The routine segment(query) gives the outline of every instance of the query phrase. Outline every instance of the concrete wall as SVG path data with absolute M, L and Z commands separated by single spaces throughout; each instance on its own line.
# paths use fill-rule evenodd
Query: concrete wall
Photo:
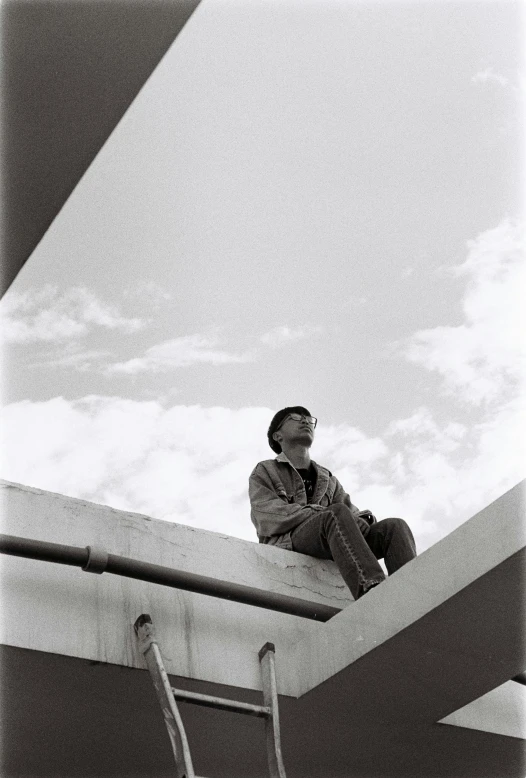
M 173 774 L 172 758 L 161 714 L 148 674 L 127 669 L 145 666 L 135 647 L 132 625 L 139 613 L 152 614 L 167 670 L 184 688 L 258 703 L 260 685 L 257 652 L 267 640 L 275 643 L 283 750 L 289 778 L 524 778 L 526 767 L 524 744 L 526 688 L 509 681 L 526 667 L 524 650 L 526 543 L 522 486 L 515 487 L 354 604 L 333 564 L 288 552 L 3 482 L 3 533 L 77 546 L 98 545 L 112 553 L 340 607 L 344 610 L 325 624 L 107 574 L 99 576 L 75 568 L 2 555 L 2 666 L 3 750 L 0 771 L 4 778 L 98 778 L 167 777 Z M 199 774 L 223 778 L 263 778 L 266 773 L 262 721 L 185 705 L 182 713 Z
M 1 555 L 0 559 L 3 608 L 1 640 L 3 644 L 131 667 L 144 667 L 142 658 L 137 652 L 131 626 L 139 614 L 146 612 L 152 615 L 168 672 L 178 676 L 255 689 L 260 688 L 257 652 L 266 641 L 275 642 L 277 649 L 294 644 L 320 625 L 309 620 L 108 574 L 96 575 L 72 567 Z M 342 608 L 353 601 L 334 564 L 290 552 L 186 526 L 174 524 L 11 483 L 1 482 L 3 501 L 2 533 L 76 546 L 97 545 L 112 553 Z M 282 679 L 280 693 L 293 693 Z

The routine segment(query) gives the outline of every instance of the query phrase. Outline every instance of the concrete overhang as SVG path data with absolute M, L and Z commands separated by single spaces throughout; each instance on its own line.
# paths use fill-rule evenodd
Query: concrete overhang
M 8 288 L 139 91 L 197 6 L 199 0 L 5 0 L 1 5 L 2 59 L 3 198 L 1 295 Z
M 508 681 L 526 666 L 523 643 L 525 535 L 522 508 L 523 484 L 516 487 L 354 604 L 333 563 L 128 513 L 4 482 L 4 532 L 58 543 L 101 546 L 114 553 L 345 608 L 327 624 L 109 575 L 98 576 L 33 560 L 5 557 L 2 561 L 3 620 L 4 776 L 165 776 L 172 770 L 170 747 L 148 674 L 133 669 L 145 667 L 136 649 L 131 627 L 140 612 L 152 615 L 168 672 L 175 686 L 253 702 L 261 700 L 257 652 L 266 641 L 275 642 L 284 757 L 288 776 L 419 778 L 524 776 L 524 687 Z M 180 704 L 198 774 L 212 778 L 266 775 L 263 726 L 258 720 Z

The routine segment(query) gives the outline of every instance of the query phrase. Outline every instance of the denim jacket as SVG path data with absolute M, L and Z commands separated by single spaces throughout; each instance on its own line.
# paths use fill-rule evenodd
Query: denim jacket
M 332 503 L 341 503 L 346 504 L 357 517 L 359 509 L 353 505 L 350 498 L 336 478 L 329 470 L 313 462 L 317 475 L 316 483 L 312 501 L 308 504 L 304 484 L 300 475 L 285 455 L 281 453 L 275 459 L 262 461 L 253 470 L 249 479 L 249 496 L 251 504 L 251 518 L 258 534 L 259 542 L 278 546 L 292 550 L 291 530 L 316 513 L 326 511 Z

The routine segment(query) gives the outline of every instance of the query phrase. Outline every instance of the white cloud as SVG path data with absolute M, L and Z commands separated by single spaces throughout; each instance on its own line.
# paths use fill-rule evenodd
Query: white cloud
M 377 437 L 369 438 L 362 432 L 356 428 L 346 424 L 327 426 L 320 424 L 317 430 L 315 459 L 319 459 L 320 463 L 328 466 L 345 485 L 346 490 L 352 494 L 365 482 L 374 479 L 378 465 L 381 461 L 388 454 L 388 450 L 383 440 Z
M 518 71 L 513 74 L 513 78 L 509 78 L 497 72 L 492 67 L 489 67 L 476 73 L 471 79 L 472 83 L 485 85 L 489 84 L 493 84 L 505 90 L 517 100 L 522 102 L 526 89 L 526 81 L 523 73 Z M 514 127 L 514 122 L 505 121 L 503 125 L 499 128 L 501 132 L 505 133 Z
M 118 398 L 91 396 L 72 403 L 60 397 L 43 403 L 24 401 L 4 408 L 4 451 L 9 450 L 3 469 L 3 476 L 11 480 L 153 516 L 256 540 L 248 504 L 248 475 L 257 461 L 273 455 L 266 442 L 266 431 L 272 412 L 267 409 L 252 408 L 235 410 L 194 406 L 175 406 L 166 410 L 157 402 L 136 402 Z
M 464 322 L 457 327 L 443 326 L 418 332 L 412 337 L 405 352 L 408 359 L 440 374 L 444 380 L 444 390 L 472 406 L 499 400 L 503 392 L 514 390 L 526 373 L 526 307 L 524 303 L 526 288 L 525 241 L 523 227 L 507 218 L 496 228 L 483 233 L 475 240 L 468 243 L 467 261 L 449 270 L 457 276 L 466 276 L 468 280 L 467 291 L 463 302 Z
M 99 364 L 101 360 L 109 357 L 111 352 L 104 350 L 97 350 L 93 349 L 84 351 L 70 350 L 66 348 L 64 353 L 61 356 L 57 357 L 52 354 L 44 354 L 42 359 L 36 362 L 32 362 L 30 366 L 33 368 L 38 367 L 57 367 L 72 368 L 80 372 L 86 372 L 95 368 L 93 367 Z
M 409 420 L 391 426 L 386 437 L 392 451 L 396 450 L 389 463 L 391 489 L 388 496 L 390 508 L 410 509 L 412 517 L 421 528 L 424 546 L 447 533 L 509 489 L 523 478 L 526 459 L 526 443 L 523 432 L 526 415 L 525 402 L 515 398 L 470 427 L 451 422 L 437 423 L 428 409 L 421 409 Z M 377 494 L 372 484 L 369 492 Z
M 149 348 L 142 357 L 133 358 L 124 362 L 115 363 L 107 367 L 105 373 L 110 374 L 114 373 L 133 374 L 146 371 L 153 372 L 165 372 L 177 368 L 199 363 L 206 363 L 214 365 L 248 362 L 254 359 L 253 351 L 240 354 L 231 353 L 217 348 L 220 339 L 215 335 L 195 334 L 188 336 L 183 336 L 165 341 Z
M 292 342 L 304 339 L 322 331 L 322 328 L 318 326 L 308 325 L 301 327 L 291 328 L 287 326 L 278 326 L 261 336 L 260 340 L 263 344 L 272 348 L 277 348 Z
M 390 424 L 384 437 L 391 450 L 397 450 L 390 463 L 392 479 L 384 492 L 385 503 L 394 500 L 409 505 L 419 521 L 430 521 L 427 529 L 422 525 L 423 537 L 432 538 L 439 532 L 445 534 L 523 478 L 526 461 L 526 402 L 522 391 L 525 374 L 526 350 L 524 230 L 518 222 L 506 218 L 495 228 L 482 233 L 476 240 L 469 241 L 467 259 L 461 264 L 448 270 L 452 275 L 468 278 L 463 304 L 464 321 L 456 327 L 442 326 L 416 333 L 407 346 L 406 357 L 440 376 L 442 389 L 454 400 L 462 419 L 469 419 L 469 424 L 447 421 L 438 423 L 430 409 L 421 408 L 408 418 Z M 371 492 L 380 495 L 371 484 Z
M 152 280 L 148 281 L 143 280 L 141 281 L 135 281 L 133 287 L 124 289 L 122 293 L 124 298 L 134 301 L 140 301 L 142 304 L 147 303 L 151 306 L 158 308 L 164 303 L 172 299 L 172 295 L 159 284 Z
M 352 294 L 347 297 L 347 309 L 350 315 L 355 313 L 362 316 L 362 310 L 364 306 L 368 306 L 370 303 L 368 296 Z
M 20 343 L 64 341 L 84 336 L 95 327 L 121 330 L 125 332 L 134 332 L 146 324 L 138 318 L 128 318 L 121 315 L 115 306 L 104 303 L 88 290 L 82 287 L 74 287 L 61 292 L 54 286 L 46 285 L 40 289 L 18 293 L 10 290 L 3 299 L 0 314 L 0 326 L 4 342 Z
M 331 469 L 360 508 L 369 508 L 380 518 L 397 515 L 409 520 L 421 552 L 522 479 L 526 460 L 526 398 L 522 397 L 519 366 L 523 352 L 522 231 L 516 223 L 506 220 L 469 243 L 466 261 L 448 271 L 467 281 L 463 304 L 464 320 L 457 327 L 441 327 L 417 333 L 409 342 L 407 358 L 436 375 L 454 399 L 444 420 L 435 408 L 419 407 L 405 418 L 393 421 L 382 434 L 373 438 L 347 424 L 326 426 L 320 421 L 312 453 L 314 458 Z M 175 405 L 166 409 L 157 401 L 141 402 L 114 397 L 89 396 L 75 402 L 59 398 L 40 403 L 26 401 L 12 404 L 3 409 L 4 478 L 168 520 L 255 540 L 247 492 L 247 478 L 256 462 L 273 456 L 266 442 L 266 431 L 273 412 L 266 408 L 229 408 Z M 153 346 L 143 358 L 124 363 L 130 373 L 137 369 L 161 370 L 198 361 L 218 364 L 249 359 L 251 354 L 233 355 L 217 349 L 217 337 L 196 335 Z
M 235 409 L 178 405 L 165 409 L 157 402 L 138 402 L 116 397 L 90 396 L 74 402 L 59 397 L 42 403 L 26 401 L 9 405 L 3 411 L 4 461 L 3 478 L 167 520 L 213 530 L 255 541 L 247 492 L 248 476 L 257 461 L 273 457 L 265 436 L 273 411 L 266 408 Z M 412 526 L 420 551 L 438 540 L 520 480 L 526 445 L 517 423 L 519 405 L 508 403 L 489 419 L 469 427 L 454 423 L 438 424 L 429 410 L 422 407 L 407 419 L 393 423 L 382 437 L 368 438 L 363 432 L 345 424 L 326 427 L 320 423 L 312 457 L 332 469 L 360 508 L 370 508 L 380 518 L 395 515 L 404 516 Z
M 487 67 L 485 70 L 477 72 L 470 80 L 474 83 L 480 83 L 485 84 L 489 82 L 498 84 L 503 87 L 506 87 L 509 83 L 509 79 L 494 71 L 493 67 Z

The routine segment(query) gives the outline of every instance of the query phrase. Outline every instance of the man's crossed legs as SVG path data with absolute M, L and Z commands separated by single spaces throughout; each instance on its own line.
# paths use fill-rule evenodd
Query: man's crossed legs
M 291 534 L 291 538 L 294 551 L 324 559 L 334 559 L 344 580 L 356 600 L 386 578 L 377 560 L 383 558 L 389 575 L 393 573 L 416 556 L 416 545 L 411 531 L 405 520 L 398 518 L 390 518 L 365 526 L 365 522 L 359 524 L 347 506 L 336 502 L 326 511 L 317 513 L 294 529 Z

